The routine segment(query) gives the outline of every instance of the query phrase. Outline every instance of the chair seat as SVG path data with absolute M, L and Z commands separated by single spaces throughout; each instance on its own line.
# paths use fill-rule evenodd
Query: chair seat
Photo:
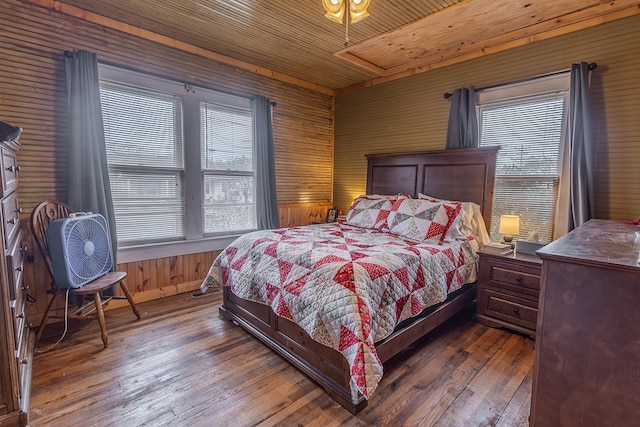
M 73 294 L 80 295 L 91 295 L 97 292 L 101 292 L 111 287 L 127 277 L 127 272 L 110 272 L 105 275 L 101 277 L 96 279 L 80 288 L 74 288 L 69 291 Z

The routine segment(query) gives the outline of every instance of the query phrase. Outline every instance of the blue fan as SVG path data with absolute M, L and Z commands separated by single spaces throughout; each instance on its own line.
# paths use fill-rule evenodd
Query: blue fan
M 47 230 L 47 239 L 56 285 L 60 289 L 79 288 L 111 271 L 113 265 L 108 227 L 106 220 L 102 215 L 96 214 L 85 215 L 55 220 L 50 223 Z

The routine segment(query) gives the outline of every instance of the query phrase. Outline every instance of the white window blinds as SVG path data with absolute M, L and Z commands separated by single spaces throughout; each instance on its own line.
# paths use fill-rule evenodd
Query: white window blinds
M 555 91 L 544 93 L 527 94 L 505 99 L 495 99 L 479 103 L 480 146 L 499 145 L 501 148 L 498 154 L 493 211 L 490 233 L 492 240 L 500 240 L 498 229 L 500 216 L 504 214 L 515 214 L 520 216 L 520 234 L 515 238 L 526 239 L 530 232 L 537 232 L 541 241 L 551 241 L 553 236 L 555 209 L 559 185 L 566 91 Z M 519 92 L 524 89 L 520 85 Z
M 100 86 L 108 163 L 119 244 L 143 243 L 184 238 L 185 233 L 184 226 L 184 197 L 183 184 L 184 166 L 181 100 L 178 96 L 110 82 L 102 81 Z
M 202 161 L 204 212 L 204 234 L 211 234 L 242 230 L 256 229 L 254 156 L 251 109 L 247 108 L 228 106 L 205 102 L 200 102 L 201 121 Z

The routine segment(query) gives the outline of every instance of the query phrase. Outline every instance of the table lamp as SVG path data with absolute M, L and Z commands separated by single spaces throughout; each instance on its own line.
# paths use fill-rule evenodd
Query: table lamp
M 513 239 L 513 235 L 518 235 L 520 231 L 519 228 L 520 223 L 518 215 L 502 215 L 500 218 L 499 233 L 503 234 L 503 239 L 505 243 L 511 244 Z

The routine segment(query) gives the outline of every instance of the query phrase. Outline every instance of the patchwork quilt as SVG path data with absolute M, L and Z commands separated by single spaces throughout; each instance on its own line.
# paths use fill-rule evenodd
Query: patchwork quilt
M 432 242 L 417 242 L 390 233 L 338 223 L 333 223 L 255 232 L 242 236 L 224 250 L 214 262 L 202 286 L 203 292 L 210 286 L 227 285 L 240 298 L 269 305 L 278 316 L 294 321 L 316 341 L 343 353 L 351 369 L 351 390 L 354 397 L 360 393 L 367 399 L 374 391 L 383 375 L 383 367 L 376 353 L 375 343 L 389 336 L 399 322 L 420 313 L 425 308 L 444 301 L 449 293 L 476 279 L 476 258 L 477 242 L 471 237 L 440 244 Z

